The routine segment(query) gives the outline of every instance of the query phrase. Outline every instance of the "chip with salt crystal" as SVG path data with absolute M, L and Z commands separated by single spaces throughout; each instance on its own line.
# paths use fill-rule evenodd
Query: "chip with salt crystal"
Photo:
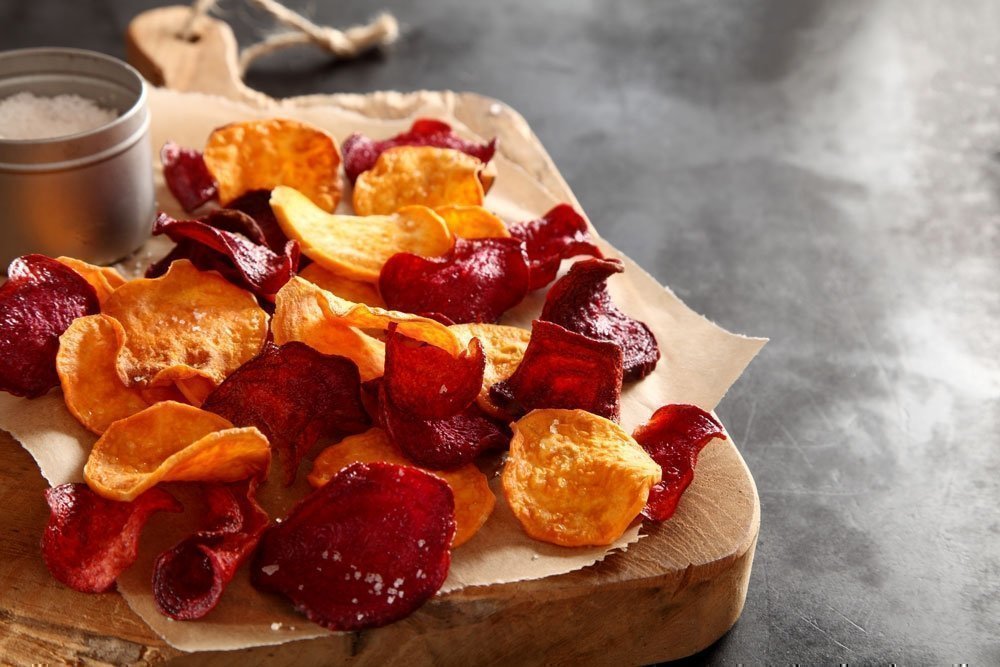
M 333 631 L 354 631 L 383 626 L 408 616 L 436 593 L 447 577 L 455 528 L 454 497 L 449 485 L 441 478 L 412 467 L 383 463 L 355 463 L 340 471 L 335 477 L 302 500 L 282 523 L 271 527 L 264 533 L 251 565 L 251 583 L 261 590 L 284 595 L 311 620 Z
M 510 450 L 502 475 L 502 485 L 510 507 L 527 534 L 535 539 L 566 547 L 611 544 L 620 537 L 645 506 L 651 487 L 661 480 L 660 468 L 639 445 L 615 423 L 582 410 L 543 409 L 533 411 L 514 424 Z
M 105 498 L 129 502 L 159 482 L 180 481 L 232 482 L 252 477 L 266 476 L 271 456 L 268 440 L 255 428 L 234 428 L 231 423 L 219 416 L 192 406 L 172 401 L 164 401 L 110 425 L 94 445 L 84 468 L 84 478 L 90 488 Z
M 96 266 L 74 258 L 62 256 L 57 258 L 57 261 L 69 267 L 79 274 L 95 289 L 99 301 L 102 305 L 113 291 L 127 282 L 115 268 L 109 267 Z
M 169 140 L 161 149 L 160 156 L 166 185 L 185 211 L 189 213 L 217 197 L 218 193 L 217 183 L 207 167 L 202 153 L 198 150 L 182 147 Z

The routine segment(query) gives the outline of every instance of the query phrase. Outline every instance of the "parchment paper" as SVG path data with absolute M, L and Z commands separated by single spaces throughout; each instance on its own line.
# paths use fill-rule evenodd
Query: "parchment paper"
M 652 375 L 626 388 L 622 397 L 622 425 L 628 431 L 646 420 L 657 407 L 674 402 L 692 403 L 711 411 L 766 341 L 730 334 L 694 312 L 629 259 L 602 241 L 602 251 L 625 260 L 626 272 L 611 279 L 609 287 L 615 301 L 626 312 L 646 322 L 658 339 L 663 357 Z M 188 508 L 183 515 L 156 515 L 144 532 L 139 561 L 119 579 L 118 589 L 129 604 L 167 643 L 181 650 L 228 650 L 322 636 L 328 633 L 293 611 L 283 599 L 257 593 L 250 585 L 246 567 L 242 568 L 214 612 L 198 622 L 173 622 L 156 612 L 150 589 L 151 566 L 155 556 L 198 528 L 201 500 L 190 486 L 175 484 L 168 487 Z M 151 91 L 152 141 L 156 150 L 169 138 L 185 146 L 202 147 L 211 129 L 230 122 L 257 117 L 286 116 L 318 124 L 340 140 L 356 130 L 380 139 L 406 129 L 417 114 L 445 119 L 468 137 L 476 136 L 454 117 L 445 97 L 429 95 L 423 104 L 407 97 L 406 108 L 393 108 L 392 96 L 380 98 L 375 111 L 387 121 L 333 106 L 290 107 L 261 110 L 216 97 L 156 89 Z M 565 549 L 527 538 L 505 503 L 496 478 L 491 482 L 498 499 L 497 509 L 477 536 L 454 552 L 451 572 L 441 594 L 461 588 L 534 579 L 573 571 L 600 561 L 614 549 L 623 549 L 640 538 L 638 523 L 609 548 Z M 0 428 L 9 431 L 31 453 L 50 485 L 82 480 L 82 467 L 96 438 L 80 426 L 66 410 L 59 390 L 31 401 L 0 394 Z M 538 165 L 517 165 L 504 155 L 502 143 L 495 184 L 485 204 L 508 222 L 536 218 L 560 201 L 527 172 Z M 167 251 L 169 243 L 157 238 L 118 268 L 134 276 Z M 540 312 L 545 290 L 539 290 L 505 317 L 504 323 L 530 328 L 530 322 Z M 262 502 L 274 518 L 289 507 L 289 497 L 274 493 L 278 485 L 263 485 Z M 174 215 L 183 215 L 163 185 L 159 164 L 155 165 L 160 206 Z M 301 473 L 291 496 L 300 497 L 309 491 Z

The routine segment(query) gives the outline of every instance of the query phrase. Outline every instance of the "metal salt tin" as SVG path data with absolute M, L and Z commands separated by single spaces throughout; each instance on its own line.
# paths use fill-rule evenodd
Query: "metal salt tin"
M 149 238 L 155 207 L 146 84 L 138 72 L 118 59 L 90 51 L 59 48 L 33 48 L 0 53 L 0 99 L 24 91 L 40 96 L 75 94 L 92 100 L 102 107 L 118 111 L 118 117 L 109 124 L 81 133 L 42 140 L 0 140 L 0 271 L 4 271 L 13 258 L 30 252 L 54 256 L 66 255 L 97 264 L 109 264 L 133 252 Z

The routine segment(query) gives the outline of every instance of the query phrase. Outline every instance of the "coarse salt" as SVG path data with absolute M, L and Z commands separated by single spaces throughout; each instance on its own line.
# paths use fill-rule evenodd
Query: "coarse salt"
M 88 131 L 109 124 L 119 116 L 116 111 L 103 108 L 92 100 L 76 95 L 69 94 L 50 97 L 38 96 L 28 92 L 22 92 L 0 100 L 0 138 L 8 140 L 21 140 L 44 139 L 66 136 Z

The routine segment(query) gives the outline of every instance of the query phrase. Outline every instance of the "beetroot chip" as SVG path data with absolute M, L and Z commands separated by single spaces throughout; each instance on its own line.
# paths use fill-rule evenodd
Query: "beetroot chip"
M 228 231 L 199 220 L 183 221 L 175 220 L 161 212 L 154 222 L 153 235 L 165 234 L 176 242 L 188 241 L 184 247 L 188 253 L 194 243 L 213 252 L 208 254 L 197 251 L 195 265 L 213 257 L 225 258 L 223 264 L 235 268 L 240 279 L 236 282 L 264 298 L 273 299 L 274 294 L 296 274 L 299 262 L 299 247 L 297 242 L 289 241 L 281 255 L 276 254 L 265 245 L 255 241 L 242 233 Z M 229 225 L 234 219 L 246 218 L 247 229 L 263 240 L 262 233 L 254 221 L 244 214 L 233 211 L 219 211 L 207 216 L 206 220 L 216 220 Z M 231 280 L 232 272 L 224 272 L 224 276 Z M 158 262 L 156 270 L 161 270 Z
M 372 423 L 360 399 L 360 374 L 354 362 L 344 357 L 323 354 L 300 342 L 290 342 L 280 347 L 269 342 L 259 355 L 242 365 L 207 397 L 202 409 L 216 413 L 239 427 L 255 426 L 266 436 L 284 465 L 286 486 L 294 482 L 301 459 L 320 438 L 334 440 L 367 430 Z
M 412 416 L 422 419 L 442 419 L 459 413 L 475 400 L 482 387 L 486 359 L 479 339 L 472 339 L 467 349 L 457 358 L 441 348 L 409 338 L 397 332 L 391 327 L 388 336 L 385 355 L 384 388 L 393 405 Z
M 59 337 L 76 318 L 101 312 L 95 289 L 76 272 L 60 262 L 42 255 L 32 254 L 15 259 L 8 267 L 8 281 L 0 287 L 0 390 L 19 396 L 32 398 L 40 396 L 59 384 L 55 361 L 59 346 Z
M 645 507 L 642 512 L 643 516 L 655 521 L 664 521 L 672 516 L 682 495 L 693 479 L 699 451 L 713 439 L 727 437 L 720 423 L 708 413 L 693 405 L 673 404 L 659 408 L 652 416 L 648 422 L 638 427 L 632 435 L 662 469 L 662 481 L 652 487 Z
M 158 556 L 154 564 L 152 585 L 155 603 L 162 614 L 177 620 L 191 620 L 203 617 L 216 606 L 225 588 L 243 562 L 251 555 L 268 523 L 268 515 L 255 501 L 256 483 L 252 482 L 230 485 L 208 485 L 204 487 L 207 505 L 207 526 Z
M 191 212 L 211 200 L 216 198 L 218 193 L 216 182 L 208 170 L 201 152 L 193 149 L 183 148 L 173 142 L 168 141 L 162 148 L 160 154 L 165 181 L 168 188 L 186 212 Z
M 241 212 L 252 218 L 260 230 L 263 236 L 262 240 L 254 240 L 267 246 L 276 253 L 281 253 L 287 244 L 289 239 L 282 230 L 269 203 L 271 194 L 271 190 L 252 190 L 242 195 L 228 204 L 227 208 Z
M 407 253 L 395 254 L 383 265 L 379 281 L 379 291 L 390 308 L 412 313 L 438 313 L 456 323 L 496 322 L 504 312 L 520 302 L 528 292 L 530 276 L 527 260 L 520 242 L 512 238 L 457 239 L 451 252 L 443 257 L 427 258 Z
M 361 383 L 361 401 L 366 411 L 375 426 L 383 426 L 382 420 L 380 399 L 382 382 L 383 378 L 379 377 Z
M 82 483 L 60 485 L 44 492 L 51 514 L 41 541 L 43 559 L 53 578 L 79 592 L 98 593 L 110 590 L 118 576 L 137 559 L 139 534 L 149 517 L 157 511 L 179 512 L 183 509 L 179 502 L 163 490 L 155 487 L 147 491 L 131 502 L 117 502 L 99 496 Z
M 490 397 L 515 419 L 531 410 L 543 408 L 581 409 L 617 422 L 620 415 L 620 397 L 622 385 L 622 352 L 619 346 L 610 342 L 596 340 L 568 330 L 550 322 L 535 320 L 532 325 L 532 333 L 521 362 L 511 377 L 492 386 L 490 390 Z
M 436 593 L 446 578 L 450 564 L 450 548 L 455 530 L 454 501 L 450 487 L 440 478 L 415 468 L 384 463 L 352 464 L 300 502 L 282 523 L 272 526 L 264 534 L 252 563 L 251 580 L 258 589 L 284 595 L 309 619 L 334 631 L 353 631 L 382 626 L 408 616 Z
M 554 280 L 558 272 L 561 260 L 580 255 L 588 255 L 599 258 L 603 257 L 599 248 L 592 243 L 585 220 L 569 204 L 560 204 L 553 208 L 540 219 L 511 225 L 509 229 L 512 236 L 525 244 L 531 272 L 531 280 L 530 289 L 534 290 L 545 286 Z
M 606 286 L 607 278 L 625 269 L 619 260 L 588 259 L 574 263 L 567 274 L 555 283 L 548 292 L 540 319 L 556 323 L 567 329 L 595 339 L 613 342 L 621 347 L 623 354 L 624 381 L 634 381 L 644 377 L 653 371 L 660 356 L 657 341 L 647 325 L 622 313 L 612 301 Z
M 503 449 L 509 446 L 510 436 L 504 429 L 486 415 L 473 403 L 459 413 L 443 419 L 425 420 L 413 416 L 395 406 L 387 395 L 384 384 L 380 397 L 381 423 L 390 438 L 409 460 L 422 467 L 439 470 L 451 470 L 471 463 L 483 452 Z
M 352 185 L 361 173 L 373 167 L 381 153 L 388 149 L 400 146 L 428 146 L 458 150 L 477 158 L 485 164 L 491 160 L 495 153 L 497 141 L 495 138 L 486 144 L 481 144 L 464 139 L 455 134 L 450 125 L 444 122 L 431 119 L 417 119 L 408 131 L 386 140 L 376 141 L 358 133 L 352 134 L 345 141 L 342 148 L 345 171 Z

